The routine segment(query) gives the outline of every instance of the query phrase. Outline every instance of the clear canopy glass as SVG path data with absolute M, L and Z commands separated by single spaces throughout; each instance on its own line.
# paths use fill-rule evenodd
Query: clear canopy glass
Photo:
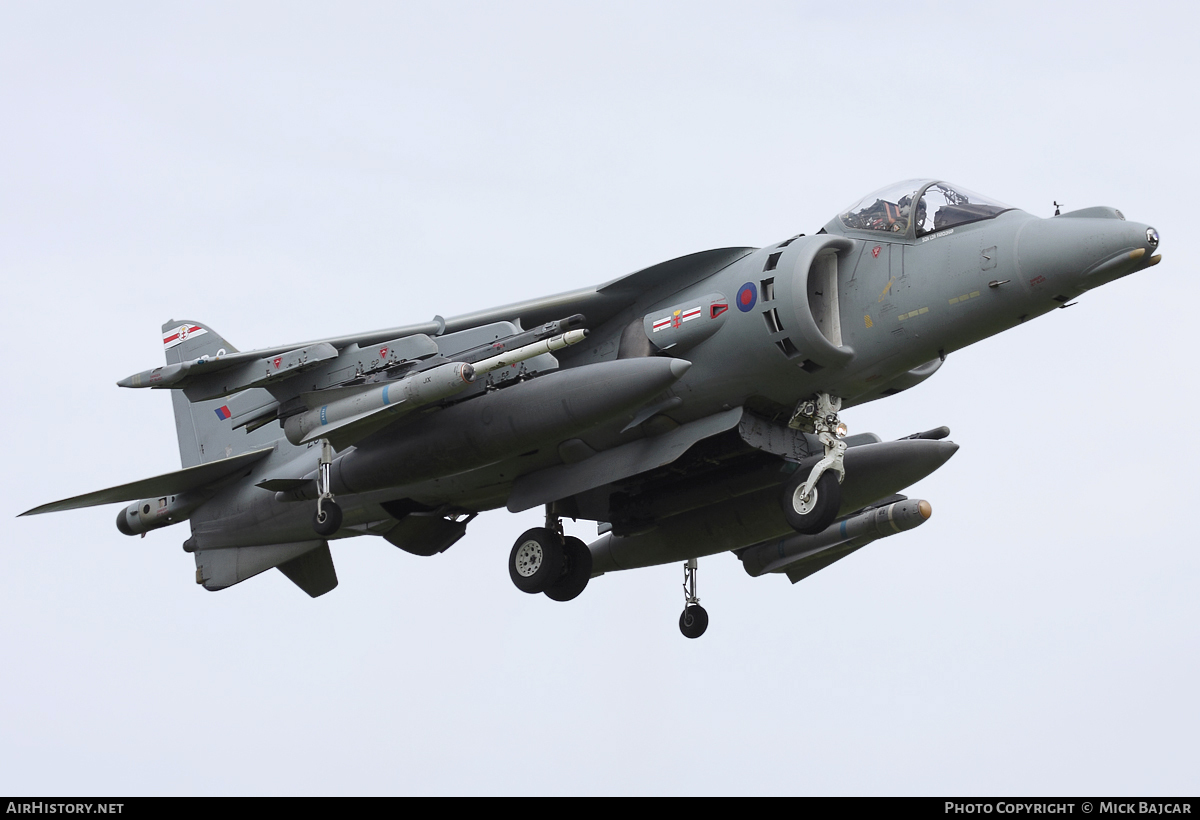
M 991 218 L 1004 211 L 1011 210 L 1010 206 L 944 182 L 935 182 L 927 187 L 919 201 L 916 218 L 916 236 L 921 236 L 959 225 Z
M 864 197 L 842 213 L 839 218 L 846 228 L 897 234 L 901 236 L 909 235 L 910 226 L 914 226 L 917 237 L 959 225 L 991 218 L 1012 207 L 945 182 L 926 179 L 912 179 L 892 184 Z
M 852 229 L 878 231 L 902 234 L 906 233 L 911 215 L 911 206 L 914 196 L 929 180 L 912 179 L 893 184 L 867 195 L 842 212 L 840 219 L 844 226 Z

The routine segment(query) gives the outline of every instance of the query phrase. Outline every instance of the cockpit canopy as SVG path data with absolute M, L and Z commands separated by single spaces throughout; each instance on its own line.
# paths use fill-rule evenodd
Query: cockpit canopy
M 840 214 L 838 221 L 846 229 L 892 233 L 900 237 L 912 236 L 919 237 L 959 225 L 992 218 L 1012 207 L 943 181 L 924 179 L 914 179 L 895 183 L 866 196 Z

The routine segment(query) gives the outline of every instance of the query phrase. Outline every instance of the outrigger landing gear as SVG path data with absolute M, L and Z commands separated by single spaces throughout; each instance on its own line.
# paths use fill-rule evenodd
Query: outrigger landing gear
M 781 502 L 787 523 L 800 533 L 809 534 L 819 533 L 833 523 L 837 516 L 841 501 L 840 486 L 845 477 L 844 456 L 847 446 L 841 439 L 846 434 L 846 427 L 838 418 L 842 400 L 823 392 L 815 398 L 800 402 L 788 426 L 815 434 L 824 446 L 825 455 L 806 476 L 797 473 L 784 487 Z
M 586 544 L 577 538 L 565 536 L 561 520 L 554 511 L 553 504 L 546 504 L 546 526 L 529 530 L 519 537 L 510 553 L 509 564 L 510 576 L 515 586 L 522 591 L 532 594 L 543 592 L 554 601 L 568 601 L 582 593 L 590 579 L 592 567 L 592 555 Z
M 698 564 L 696 558 L 690 558 L 685 565 L 685 578 L 683 586 L 685 595 L 685 608 L 681 614 L 679 621 L 679 626 L 682 633 L 686 638 L 695 639 L 704 634 L 708 625 L 708 616 L 706 610 L 700 606 L 698 597 L 696 593 Z
M 313 527 L 317 534 L 328 537 L 334 535 L 339 529 L 342 523 L 343 515 L 341 508 L 333 499 L 333 495 L 331 491 L 331 469 L 333 450 L 328 440 L 323 440 L 317 479 L 318 489 L 317 509 L 313 521 Z

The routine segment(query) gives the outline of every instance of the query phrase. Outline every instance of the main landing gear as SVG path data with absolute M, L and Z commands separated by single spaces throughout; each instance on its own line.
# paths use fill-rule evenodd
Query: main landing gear
M 341 508 L 333 499 L 333 495 L 331 491 L 331 469 L 333 450 L 328 440 L 323 440 L 317 479 L 318 489 L 317 509 L 313 519 L 313 527 L 316 533 L 326 537 L 334 535 L 339 529 L 342 523 L 343 515 Z
M 841 484 L 845 476 L 843 459 L 847 446 L 841 439 L 846 434 L 846 429 L 837 416 L 842 400 L 823 392 L 814 399 L 800 402 L 788 426 L 815 434 L 824 446 L 825 455 L 808 474 L 798 473 L 785 484 L 780 502 L 787 522 L 799 533 L 816 534 L 828 527 L 836 518 L 841 502 Z
M 514 585 L 523 592 L 534 594 L 541 592 L 554 601 L 568 601 L 580 595 L 590 580 L 592 568 L 592 555 L 586 544 L 578 538 L 564 536 L 561 520 L 552 510 L 552 505 L 547 505 L 546 527 L 529 529 L 517 539 L 509 556 L 509 572 Z
M 690 639 L 698 638 L 706 631 L 708 624 L 708 616 L 706 610 L 699 605 L 699 600 L 696 593 L 698 564 L 696 558 L 689 558 L 685 565 L 685 578 L 683 586 L 685 597 L 685 607 L 679 619 L 679 627 L 683 635 Z

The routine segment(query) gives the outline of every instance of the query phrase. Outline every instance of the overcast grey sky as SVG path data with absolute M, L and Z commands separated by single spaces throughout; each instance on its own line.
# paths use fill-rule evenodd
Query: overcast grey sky
M 1185 3 L 814 4 L 800 3 L 0 3 L 0 254 L 8 532 L 0 545 L 0 794 L 635 793 L 1197 794 L 1198 582 L 1194 302 L 1198 212 L 1196 10 Z M 593 284 L 687 252 L 728 245 L 761 245 L 820 228 L 838 209 L 888 182 L 928 174 L 1048 217 L 1054 206 L 1112 205 L 1162 232 L 1163 264 L 1084 296 L 1077 305 L 956 354 L 921 388 L 846 413 L 851 428 L 892 438 L 947 423 L 962 450 L 909 493 L 932 502 L 934 517 L 921 529 L 876 544 L 793 587 L 780 577 L 750 579 L 728 553 L 700 561 L 700 595 L 713 623 L 698 642 L 679 636 L 680 566 L 605 575 L 565 606 L 515 591 L 504 568 L 509 547 L 539 514 L 485 513 L 447 554 L 421 559 L 367 537 L 333 545 L 340 587 L 314 602 L 275 571 L 215 595 L 197 587 L 182 525 L 130 540 L 115 530 L 115 506 L 16 520 L 19 511 L 56 499 L 178 468 L 169 397 L 115 388 L 115 380 L 161 363 L 160 324 L 170 317 L 205 321 L 243 350 L 407 323 Z

